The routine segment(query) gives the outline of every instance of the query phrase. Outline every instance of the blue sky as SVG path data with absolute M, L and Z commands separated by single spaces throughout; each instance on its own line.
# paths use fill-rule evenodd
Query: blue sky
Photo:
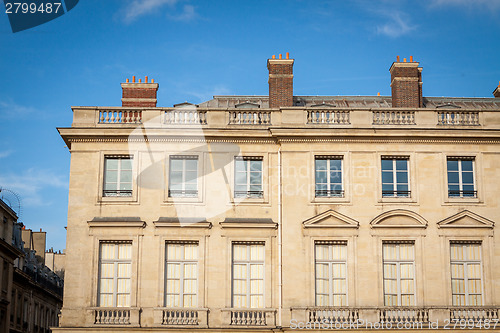
M 390 76 L 388 70 L 397 55 L 408 58 L 413 55 L 423 68 L 423 96 L 490 97 L 500 78 L 500 0 L 367 0 L 341 1 L 301 0 L 205 1 L 183 0 L 82 0 L 73 10 L 55 20 L 29 30 L 13 34 L 3 8 L 0 14 L 0 125 L 2 136 L 0 143 L 0 186 L 21 194 L 23 210 L 21 219 L 28 228 L 48 230 L 48 246 L 57 250 L 65 248 L 65 231 L 67 212 L 70 155 L 55 127 L 70 127 L 72 120 L 71 105 L 121 106 L 121 84 L 127 78 L 148 76 L 159 83 L 158 106 L 167 106 L 186 101 L 197 103 L 210 99 L 214 95 L 264 95 L 268 94 L 266 59 L 275 54 L 289 52 L 294 60 L 294 95 L 390 95 Z

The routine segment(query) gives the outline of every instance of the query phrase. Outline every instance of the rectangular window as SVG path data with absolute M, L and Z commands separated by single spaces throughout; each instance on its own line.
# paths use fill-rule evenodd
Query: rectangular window
M 414 244 L 411 242 L 383 242 L 383 264 L 384 286 L 384 302 L 385 306 L 414 306 L 415 304 L 414 254 Z
M 233 254 L 232 263 L 232 306 L 235 308 L 264 308 L 264 267 L 265 247 L 264 243 L 233 243 L 232 254 Z
M 478 306 L 483 305 L 482 292 L 482 286 L 481 243 L 450 243 L 451 253 L 451 272 L 452 294 L 452 306 Z
M 108 197 L 128 197 L 132 196 L 133 181 L 132 172 L 132 166 L 133 156 L 106 156 L 105 158 L 104 179 L 103 196 Z
M 342 156 L 315 156 L 315 197 L 343 197 L 344 193 L 342 181 Z
M 166 266 L 165 307 L 197 307 L 198 273 L 198 242 L 166 243 Z
M 263 198 L 263 169 L 262 171 L 263 163 L 263 157 L 237 157 L 235 160 L 235 189 L 234 198 Z
M 410 195 L 408 171 L 408 157 L 382 157 L 381 163 L 382 177 L 382 197 L 409 197 Z
M 472 198 L 476 197 L 477 193 L 474 182 L 474 157 L 448 157 L 447 160 L 448 186 L 448 196 L 451 197 Z
M 343 241 L 319 241 L 315 243 L 315 259 L 316 295 L 316 306 L 347 306 L 347 242 Z
M 132 243 L 115 243 L 101 242 L 100 247 L 99 278 L 99 307 L 130 307 L 131 295 L 131 275 L 132 265 L 131 261 L 132 255 Z
M 198 156 L 170 156 L 169 181 L 169 197 L 198 197 Z

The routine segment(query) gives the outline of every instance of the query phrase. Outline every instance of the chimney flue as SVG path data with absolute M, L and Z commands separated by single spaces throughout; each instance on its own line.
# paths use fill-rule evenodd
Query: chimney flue
M 142 83 L 140 78 L 137 83 L 133 75 L 131 83 L 127 78 L 126 83 L 121 83 L 122 89 L 122 107 L 156 107 L 157 101 L 157 91 L 159 86 L 158 83 L 154 83 L 153 78 L 149 84 L 147 75 Z
M 399 55 L 397 58 L 398 61 L 393 63 L 390 69 L 391 77 L 392 107 L 399 108 L 418 108 L 423 107 L 422 84 L 422 79 L 421 75 L 422 69 L 417 62 L 413 62 L 413 57 L 410 57 L 410 62 L 406 62 L 406 57 L 403 62 L 399 62 Z
M 269 107 L 271 108 L 288 107 L 293 106 L 293 69 L 294 59 L 289 59 L 289 54 L 287 51 L 286 55 L 286 59 L 282 59 L 282 54 L 279 54 L 279 60 L 273 55 L 272 59 L 268 59 L 267 64 L 269 72 Z

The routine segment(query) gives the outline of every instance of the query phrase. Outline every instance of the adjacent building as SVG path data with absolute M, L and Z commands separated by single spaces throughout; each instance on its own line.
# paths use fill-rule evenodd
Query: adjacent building
M 62 304 L 63 280 L 43 264 L 41 260 L 45 252 L 45 232 L 34 232 L 25 228 L 18 220 L 17 213 L 0 198 L 0 213 L 3 223 L 0 228 L 0 266 L 1 270 L 0 277 L 0 332 L 46 333 L 50 331 L 50 327 L 58 326 L 58 317 Z
M 58 129 L 71 153 L 64 304 L 57 332 L 223 331 L 276 332 L 305 328 L 318 331 L 342 329 L 456 328 L 457 323 L 496 330 L 500 306 L 500 266 L 493 264 L 500 253 L 500 240 L 496 225 L 500 212 L 497 195 L 500 191 L 500 84 L 492 98 L 425 97 L 422 93 L 422 69 L 418 62 L 397 59 L 390 67 L 391 96 L 293 96 L 293 61 L 288 55 L 268 58 L 269 96 L 218 96 L 197 105 L 182 102 L 171 107 L 157 107 L 158 82 L 133 79 L 122 84 L 122 107 L 73 107 L 73 126 Z

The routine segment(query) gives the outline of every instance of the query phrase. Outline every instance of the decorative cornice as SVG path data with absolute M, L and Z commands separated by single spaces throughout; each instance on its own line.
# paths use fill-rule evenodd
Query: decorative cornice
M 457 140 L 451 139 L 408 139 L 392 138 L 379 139 L 357 138 L 350 139 L 346 138 L 288 138 L 266 139 L 221 139 L 215 138 L 199 139 L 177 138 L 130 138 L 126 137 L 106 138 L 101 138 L 89 137 L 87 138 L 69 138 L 67 142 L 74 143 L 99 142 L 172 142 L 195 143 L 244 143 L 267 144 L 290 143 L 331 143 L 335 142 L 342 143 L 417 143 L 425 144 L 434 143 L 465 144 L 500 144 L 500 139 L 496 140 L 461 139 Z

